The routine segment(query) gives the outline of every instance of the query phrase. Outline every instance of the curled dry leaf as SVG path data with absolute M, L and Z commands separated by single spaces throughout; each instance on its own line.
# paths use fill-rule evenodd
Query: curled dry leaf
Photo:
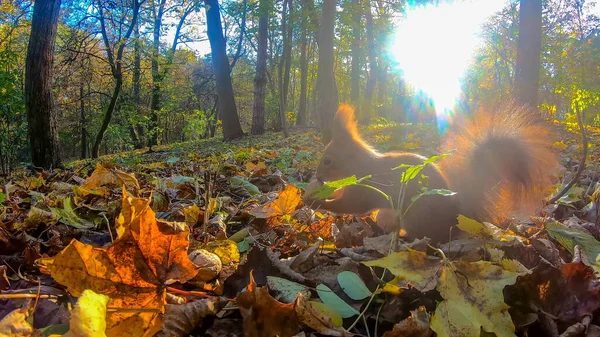
M 181 305 L 166 305 L 166 310 L 162 326 L 162 330 L 155 335 L 155 337 L 180 337 L 187 336 L 193 330 L 201 326 L 203 318 L 216 315 L 225 305 L 229 301 L 222 297 L 214 297 L 191 302 Z
M 62 251 L 54 257 L 39 260 L 42 270 L 50 274 L 59 283 L 65 285 L 70 293 L 79 297 L 86 288 L 102 294 L 110 294 L 109 306 L 113 307 L 134 308 L 144 308 L 139 312 L 113 312 L 108 315 L 107 336 L 150 335 L 160 327 L 161 315 L 165 301 L 165 286 L 175 281 L 185 282 L 195 276 L 197 272 L 196 268 L 189 259 L 187 254 L 188 240 L 188 232 L 184 231 L 176 232 L 166 224 L 156 220 L 155 214 L 150 207 L 146 207 L 132 219 L 128 229 L 107 249 L 97 248 L 74 240 Z
M 105 168 L 98 162 L 92 175 L 85 180 L 85 184 L 83 187 L 86 189 L 95 189 L 106 186 L 123 186 L 128 189 L 134 188 L 139 189 L 140 188 L 139 184 L 137 180 L 133 174 L 129 174 L 119 170 L 115 169 L 109 169 Z
M 29 337 L 34 336 L 35 332 L 32 326 L 26 321 L 27 317 L 27 309 L 18 309 L 11 312 L 0 321 L 0 337 Z
M 336 311 L 332 309 L 327 310 L 325 305 L 320 302 L 309 301 L 306 297 L 299 293 L 296 301 L 295 310 L 301 322 L 315 330 L 320 334 L 331 336 L 349 336 L 351 334 L 341 327 L 342 323 L 342 319 Z
M 217 277 L 222 270 L 222 266 L 221 259 L 217 255 L 207 251 L 203 249 L 198 249 L 190 252 L 189 257 L 192 262 L 199 268 L 199 272 L 193 279 L 193 281 L 202 282 L 207 282 Z
M 430 316 L 425 309 L 422 307 L 416 310 L 412 311 L 409 317 L 394 325 L 393 330 L 384 333 L 383 337 L 428 337 L 432 335 L 432 331 L 430 329 Z
M 288 337 L 293 336 L 300 331 L 299 327 L 300 321 L 295 310 L 295 303 L 285 304 L 274 299 L 269 293 L 267 287 L 257 287 L 251 272 L 250 281 L 246 290 L 237 296 L 236 300 L 240 308 L 240 312 L 244 320 L 243 323 L 244 333 L 246 337 L 269 337 L 273 336 Z

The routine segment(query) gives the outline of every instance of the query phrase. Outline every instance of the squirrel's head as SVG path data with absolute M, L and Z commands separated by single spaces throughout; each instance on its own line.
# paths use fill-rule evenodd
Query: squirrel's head
M 354 109 L 350 106 L 343 103 L 338 109 L 334 118 L 331 131 L 332 135 L 331 140 L 325 149 L 321 160 L 317 168 L 316 177 L 319 181 L 324 182 L 338 180 L 354 175 L 360 178 L 368 173 L 370 160 L 377 154 L 362 139 L 357 129 L 357 124 L 354 117 Z

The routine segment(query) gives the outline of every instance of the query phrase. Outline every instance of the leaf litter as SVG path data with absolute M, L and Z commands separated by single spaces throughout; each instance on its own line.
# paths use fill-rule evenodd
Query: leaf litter
M 339 216 L 313 211 L 302 204 L 303 190 L 315 167 L 322 147 L 313 133 L 296 133 L 288 140 L 278 136 L 226 143 L 207 141 L 201 145 L 188 144 L 149 154 L 110 155 L 98 161 L 79 161 L 64 171 L 31 171 L 3 182 L 0 199 L 0 336 L 198 336 L 202 335 L 293 336 L 299 333 L 332 336 L 368 335 L 399 336 L 479 336 L 483 332 L 499 336 L 582 335 L 600 332 L 597 312 L 600 306 L 598 208 L 600 185 L 594 167 L 584 171 L 579 187 L 542 211 L 548 217 L 504 227 L 460 217 L 456 225 L 468 235 L 434 249 L 426 240 L 405 243 L 380 234 L 372 226 L 375 214 L 361 217 Z M 396 145 L 375 142 L 380 148 L 401 149 Z M 377 133 L 393 133 L 393 128 L 378 128 Z M 414 139 L 409 150 L 422 149 Z M 565 169 L 570 172 L 576 163 L 571 163 Z

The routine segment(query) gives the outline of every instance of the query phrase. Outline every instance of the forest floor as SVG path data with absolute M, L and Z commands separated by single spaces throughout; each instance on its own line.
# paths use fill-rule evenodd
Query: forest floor
M 428 336 L 433 328 L 439 335 L 466 336 L 478 335 L 481 328 L 500 336 L 570 336 L 600 336 L 600 261 L 599 203 L 600 199 L 600 129 L 589 128 L 590 151 L 586 167 L 574 188 L 556 203 L 544 207 L 546 217 L 506 229 L 473 221 L 460 227 L 473 235 L 434 250 L 425 239 L 403 244 L 372 229 L 372 217 L 337 217 L 309 210 L 301 202 L 302 191 L 315 169 L 324 146 L 314 131 L 295 131 L 286 139 L 279 133 L 251 136 L 227 143 L 214 139 L 158 147 L 152 152 L 140 150 L 69 163 L 66 170 L 26 172 L 2 181 L 0 193 L 0 337 L 21 331 L 19 336 L 48 335 L 100 336 L 104 330 L 107 336 L 149 336 L 162 328 L 161 336 L 292 336 L 301 332 L 335 336 L 349 335 L 348 331 L 366 336 Z M 368 127 L 365 138 L 381 151 L 411 151 L 433 156 L 440 141 L 430 126 L 376 124 Z M 552 145 L 563 153 L 564 183 L 571 179 L 582 154 L 577 125 L 557 124 L 561 140 Z

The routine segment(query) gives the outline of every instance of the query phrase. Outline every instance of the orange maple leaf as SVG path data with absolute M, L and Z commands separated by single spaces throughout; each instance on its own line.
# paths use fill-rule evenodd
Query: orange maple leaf
M 164 309 L 166 294 L 166 286 L 176 281 L 185 282 L 195 276 L 198 271 L 189 259 L 187 253 L 189 232 L 178 230 L 166 223 L 157 221 L 154 211 L 149 207 L 143 207 L 139 212 L 128 210 L 121 218 L 133 217 L 118 239 L 107 249 L 94 247 L 74 240 L 62 251 L 54 257 L 39 260 L 42 271 L 50 274 L 59 283 L 65 285 L 70 293 L 75 296 L 80 296 L 85 289 L 90 289 L 97 293 L 110 296 L 109 307 L 144 309 L 139 311 L 113 312 L 109 314 L 106 332 L 107 336 L 125 336 L 129 335 L 150 336 L 160 328 Z M 127 200 L 131 204 L 144 205 L 143 199 Z M 126 199 L 131 198 L 124 193 L 124 205 Z

